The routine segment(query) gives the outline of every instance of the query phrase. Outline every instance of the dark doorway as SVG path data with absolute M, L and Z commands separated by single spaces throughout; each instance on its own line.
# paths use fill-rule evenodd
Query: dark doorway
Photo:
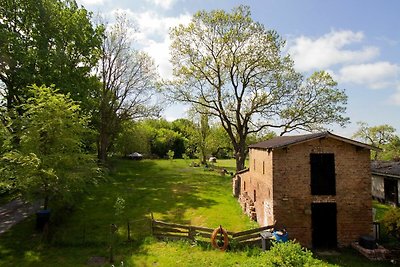
M 336 203 L 312 203 L 311 207 L 312 211 L 312 241 L 313 247 L 318 249 L 337 248 L 337 214 Z
M 398 191 L 397 180 L 385 179 L 384 180 L 384 187 L 385 197 L 385 201 L 392 204 L 398 205 Z

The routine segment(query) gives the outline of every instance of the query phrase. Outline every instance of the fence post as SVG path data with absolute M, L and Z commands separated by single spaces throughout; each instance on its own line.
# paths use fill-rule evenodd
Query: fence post
M 189 229 L 188 236 L 190 240 L 194 241 L 194 230 L 192 226 L 189 226 Z
M 150 212 L 151 218 L 151 224 L 150 222 L 151 230 L 151 235 L 154 236 L 154 228 L 153 230 L 154 224 L 154 217 L 152 212 Z

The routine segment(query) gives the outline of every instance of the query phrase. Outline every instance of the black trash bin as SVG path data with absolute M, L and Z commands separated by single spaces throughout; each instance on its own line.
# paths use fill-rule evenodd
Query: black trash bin
M 50 218 L 51 211 L 49 210 L 41 210 L 36 212 L 36 229 L 39 230 L 43 230 L 44 226 L 49 222 Z
M 364 248 L 372 250 L 377 248 L 377 246 L 376 241 L 374 237 L 368 235 L 364 235 L 359 238 L 359 245 Z

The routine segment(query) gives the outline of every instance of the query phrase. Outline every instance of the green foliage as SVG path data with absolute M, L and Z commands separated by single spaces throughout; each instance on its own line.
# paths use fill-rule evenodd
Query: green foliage
M 372 151 L 371 156 L 374 160 L 383 159 L 388 160 L 392 160 L 397 158 L 400 154 L 400 138 L 395 135 L 396 129 L 393 127 L 387 124 L 375 126 L 368 126 L 368 124 L 364 122 L 357 122 L 359 129 L 353 134 L 353 138 L 357 138 L 364 142 L 384 150 L 382 153 L 378 151 Z
M 102 27 L 95 28 L 91 23 L 91 15 L 87 10 L 77 5 L 75 1 L 57 0 L 1 0 L 0 11 L 0 52 L 1 56 L 0 63 L 0 79 L 5 85 L 5 96 L 8 108 L 21 104 L 28 96 L 27 86 L 34 84 L 45 85 L 49 86 L 53 84 L 64 93 L 70 93 L 72 98 L 81 102 L 86 109 L 93 104 L 90 96 L 94 88 L 97 88 L 97 81 L 90 72 L 97 63 L 99 58 L 99 50 L 101 42 Z
M 381 158 L 379 159 L 389 161 L 391 160 L 395 160 L 399 161 L 400 159 L 400 136 L 395 136 L 386 144 L 382 145 L 382 147 L 381 147 L 383 151 L 379 153 L 378 158 Z
M 234 150 L 228 134 L 221 125 L 212 125 L 209 130 L 209 133 L 206 138 L 207 150 L 211 152 L 209 153 L 219 159 L 223 159 L 232 158 L 234 153 Z
M 119 133 L 115 143 L 114 151 L 126 157 L 129 153 L 138 152 L 142 154 L 150 154 L 150 139 L 151 133 L 149 127 L 142 127 L 145 126 L 141 123 L 136 123 L 130 120 L 122 122 L 121 129 L 120 133 Z
M 4 166 L 2 174 L 6 177 L 13 177 L 18 188 L 25 197 L 35 200 L 41 196 L 45 201 L 45 210 L 50 199 L 60 204 L 72 204 L 76 193 L 83 191 L 86 183 L 93 180 L 96 165 L 91 156 L 86 154 L 82 148 L 82 139 L 89 131 L 87 124 L 88 118 L 81 115 L 79 105 L 67 96 L 59 93 L 52 88 L 32 86 L 30 90 L 32 96 L 21 107 L 24 111 L 19 123 L 23 126 L 18 134 L 19 144 L 17 148 L 5 153 L 2 158 Z
M 386 211 L 381 221 L 383 225 L 389 234 L 395 238 L 400 241 L 400 209 L 398 208 L 392 207 L 387 211 Z
M 174 153 L 175 155 L 174 151 L 170 150 L 169 149 L 167 153 L 168 159 L 172 161 L 174 158 Z
M 198 149 L 198 136 L 197 125 L 191 121 L 187 119 L 177 119 L 172 122 L 172 130 L 176 131 L 176 132 L 180 133 L 183 138 L 185 155 L 186 154 L 189 158 L 194 158 Z
M 320 260 L 313 258 L 312 252 L 303 248 L 302 248 L 300 244 L 293 241 L 289 241 L 284 243 L 280 242 L 273 243 L 270 250 L 265 252 L 262 257 L 265 261 L 263 266 L 279 266 L 283 267 L 296 266 L 329 266 Z

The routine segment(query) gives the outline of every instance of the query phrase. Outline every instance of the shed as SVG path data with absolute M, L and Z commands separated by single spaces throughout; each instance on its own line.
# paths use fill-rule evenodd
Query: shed
M 281 136 L 249 146 L 249 168 L 238 173 L 233 179 L 233 193 L 238 199 L 245 213 L 255 220 L 262 226 L 272 224 L 275 220 L 278 226 L 286 228 L 291 238 L 295 239 L 307 247 L 322 248 L 346 247 L 363 235 L 372 234 L 371 172 L 370 167 L 370 150 L 376 148 L 366 144 L 327 132 L 317 133 L 293 136 Z
M 400 207 L 400 161 L 371 161 L 372 187 L 372 197 L 384 203 L 392 204 Z

